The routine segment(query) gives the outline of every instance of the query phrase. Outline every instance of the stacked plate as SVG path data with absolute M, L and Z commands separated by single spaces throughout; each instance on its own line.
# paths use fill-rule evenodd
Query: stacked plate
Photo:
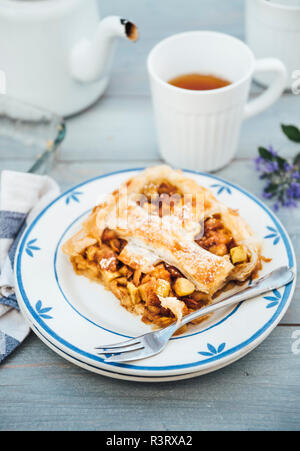
M 18 299 L 21 310 L 36 334 L 54 351 L 68 360 L 90 371 L 115 378 L 139 381 L 169 381 L 195 377 L 221 368 L 237 360 L 252 350 L 267 337 L 283 316 L 291 301 L 296 281 L 272 293 L 217 312 L 207 322 L 189 329 L 185 334 L 172 338 L 165 351 L 149 359 L 126 363 L 108 363 L 96 353 L 95 347 L 128 339 L 152 330 L 134 316 L 121 307 L 118 300 L 101 286 L 75 274 L 71 265 L 61 250 L 61 245 L 80 228 L 82 222 L 94 206 L 123 182 L 141 170 L 133 169 L 101 176 L 85 182 L 64 193 L 46 207 L 25 232 L 19 245 L 15 262 L 15 273 Z M 237 209 L 263 240 L 263 255 L 272 260 L 264 265 L 263 274 L 285 264 L 295 268 L 296 262 L 291 242 L 285 230 L 273 213 L 257 199 L 242 189 L 215 176 L 187 171 L 189 176 L 208 188 L 228 206 Z

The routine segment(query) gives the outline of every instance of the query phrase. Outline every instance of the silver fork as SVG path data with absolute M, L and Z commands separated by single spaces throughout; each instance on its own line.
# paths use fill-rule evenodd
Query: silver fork
M 100 350 L 99 355 L 105 354 L 105 362 L 123 362 L 144 359 L 155 355 L 161 352 L 166 346 L 169 340 L 175 332 L 185 324 L 210 313 L 218 310 L 247 300 L 258 296 L 272 290 L 277 289 L 293 281 L 295 274 L 292 268 L 284 267 L 280 267 L 267 275 L 252 282 L 252 284 L 242 288 L 238 293 L 228 298 L 226 297 L 221 301 L 217 303 L 201 309 L 186 316 L 184 316 L 180 322 L 176 322 L 165 328 L 157 331 L 151 332 L 135 338 L 118 343 L 96 347 L 95 349 Z

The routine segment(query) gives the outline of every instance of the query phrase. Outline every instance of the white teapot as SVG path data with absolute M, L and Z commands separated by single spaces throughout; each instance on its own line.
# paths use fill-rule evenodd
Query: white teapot
M 97 0 L 0 0 L 0 72 L 5 75 L 6 94 L 15 98 L 52 111 L 63 116 L 68 116 L 81 111 L 93 103 L 102 95 L 108 84 L 115 41 L 117 37 L 122 37 L 135 42 L 138 37 L 137 27 L 130 21 L 114 16 L 110 16 L 100 21 Z

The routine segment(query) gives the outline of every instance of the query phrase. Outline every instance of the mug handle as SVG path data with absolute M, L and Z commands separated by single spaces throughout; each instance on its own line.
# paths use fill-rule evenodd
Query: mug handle
M 269 107 L 280 97 L 284 90 L 286 86 L 287 78 L 287 70 L 284 64 L 279 60 L 275 58 L 267 58 L 263 59 L 256 60 L 255 65 L 254 72 L 273 72 L 277 75 L 275 79 L 272 83 L 266 90 L 263 94 L 251 101 L 246 104 L 244 114 L 244 118 L 249 118 L 255 115 L 260 113 Z

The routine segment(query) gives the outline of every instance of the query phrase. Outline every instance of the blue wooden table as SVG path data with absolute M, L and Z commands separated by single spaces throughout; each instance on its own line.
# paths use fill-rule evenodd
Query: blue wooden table
M 0 368 L 0 430 L 249 430 L 300 430 L 300 353 L 297 355 L 296 337 L 300 338 L 300 294 L 298 285 L 290 308 L 280 324 L 260 346 L 241 360 L 217 372 L 187 381 L 153 384 L 142 384 L 115 380 L 89 373 L 62 359 L 49 349 L 32 333 L 25 342 Z M 68 134 L 51 174 L 60 183 L 62 190 L 91 177 L 114 170 L 152 165 L 160 161 L 154 126 L 146 66 L 146 57 L 153 45 L 163 38 L 185 30 L 210 29 L 229 33 L 244 40 L 244 2 L 240 0 L 125 0 L 101 0 L 101 15 L 117 14 L 131 19 L 139 25 L 141 38 L 137 44 L 131 45 L 124 41 L 120 41 L 114 63 L 111 83 L 104 97 L 85 113 L 67 121 Z M 280 123 L 295 123 L 299 125 L 300 97 L 287 93 L 268 111 L 244 123 L 237 155 L 234 161 L 217 174 L 239 185 L 261 198 L 262 183 L 252 167 L 258 146 L 273 144 L 286 157 L 294 155 L 297 149 L 284 138 L 280 130 Z M 298 257 L 300 253 L 300 209 L 281 209 L 278 215 L 290 234 Z M 34 159 L 33 155 L 20 156 L 19 151 L 8 153 L 0 147 L 0 169 L 27 170 Z M 251 95 L 259 93 L 261 89 L 254 84 Z

